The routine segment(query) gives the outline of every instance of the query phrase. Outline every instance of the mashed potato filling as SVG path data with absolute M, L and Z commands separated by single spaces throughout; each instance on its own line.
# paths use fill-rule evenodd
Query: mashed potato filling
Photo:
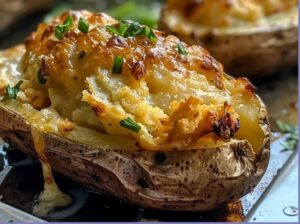
M 225 106 L 231 107 L 230 93 L 224 87 L 223 67 L 216 61 L 203 49 L 197 46 L 189 47 L 173 36 L 164 37 L 161 33 L 156 31 L 157 41 L 151 42 L 146 36 L 124 37 L 114 34 L 107 29 L 106 25 L 117 25 L 118 22 L 102 14 L 75 13 L 71 12 L 52 22 L 47 26 L 43 24 L 27 39 L 24 66 L 26 76 L 39 91 L 45 91 L 49 96 L 51 104 L 61 115 L 78 124 L 91 127 L 95 127 L 99 130 L 112 135 L 129 137 L 137 139 L 141 148 L 151 150 L 162 149 L 185 148 L 207 134 L 213 133 L 215 124 L 228 112 L 231 117 L 228 121 L 228 136 L 223 136 L 227 141 L 238 129 L 239 124 L 238 116 L 233 109 L 226 111 Z M 57 41 L 53 32 L 54 27 L 63 22 L 67 16 L 72 16 L 74 20 L 72 28 L 63 39 Z M 129 118 L 141 128 L 138 133 L 119 125 L 121 121 Z M 76 29 L 80 17 L 84 17 L 91 26 L 90 31 L 86 34 Z M 112 74 L 115 57 L 121 57 L 123 61 L 121 74 Z M 178 43 L 187 49 L 188 55 L 183 55 L 178 52 Z M 41 84 L 38 75 L 42 75 L 46 82 Z M 82 110 L 90 115 L 79 116 Z M 92 110 L 86 110 L 88 104 Z
M 158 31 L 154 31 L 157 40 L 152 41 L 144 35 L 124 37 L 111 32 L 106 26 L 119 27 L 119 22 L 104 14 L 92 14 L 85 11 L 80 12 L 69 12 L 47 24 L 41 23 L 36 32 L 32 33 L 26 40 L 26 51 L 20 63 L 21 77 L 15 77 L 15 82 L 10 78 L 5 85 L 9 84 L 13 85 L 21 79 L 24 81 L 18 94 L 17 100 L 32 105 L 36 110 L 47 109 L 57 112 L 62 118 L 79 126 L 89 128 L 101 133 L 135 140 L 139 149 L 150 150 L 164 150 L 200 148 L 206 145 L 221 144 L 232 139 L 248 139 L 258 153 L 265 138 L 259 138 L 263 133 L 259 125 L 259 116 L 261 108 L 260 101 L 255 94 L 255 88 L 245 79 L 231 79 L 226 76 L 221 65 L 206 51 L 198 46 L 189 46 L 173 36 L 165 36 Z M 55 36 L 55 28 L 71 16 L 74 22 L 63 38 L 59 39 Z M 83 17 L 89 25 L 89 30 L 86 34 L 78 29 L 78 20 Z M 113 68 L 117 57 L 122 58 L 122 68 L 120 73 L 114 75 Z M 121 124 L 127 120 L 134 124 L 137 129 L 133 130 Z M 255 130 L 255 134 L 247 132 L 250 127 Z M 179 46 L 184 49 L 185 53 L 180 52 Z

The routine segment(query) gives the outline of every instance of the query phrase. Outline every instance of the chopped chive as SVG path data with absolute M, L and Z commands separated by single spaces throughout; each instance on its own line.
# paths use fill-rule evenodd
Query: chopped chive
M 143 27 L 141 26 L 140 25 L 138 22 L 134 22 L 130 23 L 128 28 L 124 34 L 124 37 L 136 36 L 141 35 L 143 31 Z
M 9 86 L 11 85 L 6 86 L 6 98 L 12 99 L 16 99 L 17 95 L 17 94 L 20 90 L 20 87 L 23 82 L 24 81 L 20 81 L 13 87 Z
M 132 131 L 136 132 L 137 134 L 140 131 L 141 127 L 142 126 L 140 126 L 134 121 L 129 117 L 128 118 L 121 120 L 120 123 L 121 126 L 131 130 Z
M 152 29 L 147 26 L 142 26 L 137 22 L 125 21 L 120 21 L 118 25 L 116 26 L 106 26 L 107 30 L 113 34 L 117 36 L 121 36 L 127 38 L 127 37 L 142 36 L 142 35 L 148 37 L 148 38 L 150 41 L 155 43 L 157 40 L 157 38 Z
M 187 55 L 188 53 L 182 44 L 183 43 L 178 43 L 177 45 L 177 49 L 179 53 L 183 55 Z
M 79 20 L 78 27 L 78 29 L 82 32 L 86 34 L 87 32 L 88 34 L 89 29 L 89 25 L 85 19 L 81 17 Z
M 73 18 L 72 16 L 68 16 L 64 21 L 63 24 L 57 25 L 55 28 L 55 35 L 58 39 L 62 39 L 67 31 L 69 31 L 73 23 Z
M 150 41 L 156 43 L 158 39 L 157 38 L 152 29 L 151 28 L 148 35 L 147 35 Z
M 120 36 L 124 36 L 126 31 L 127 31 L 128 27 L 127 24 L 121 21 L 119 25 L 119 27 L 118 32 Z
M 122 72 L 123 58 L 119 56 L 117 56 L 114 61 L 112 72 L 114 74 L 121 74 Z
M 64 35 L 64 29 L 62 25 L 58 25 L 57 27 L 56 25 L 55 31 L 55 35 L 58 39 L 62 39 Z
M 73 17 L 72 16 L 68 16 L 64 21 L 63 25 L 67 26 L 68 29 L 72 26 L 73 22 Z
M 149 27 L 144 27 L 143 32 L 144 35 L 148 37 L 150 36 L 151 30 Z M 149 37 L 149 39 L 150 39 L 150 38 Z
M 108 31 L 117 36 L 121 36 L 120 35 L 116 27 L 107 25 L 106 28 Z

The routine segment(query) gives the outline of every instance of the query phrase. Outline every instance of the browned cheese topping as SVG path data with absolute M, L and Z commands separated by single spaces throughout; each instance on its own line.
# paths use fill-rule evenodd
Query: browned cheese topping
M 37 31 L 32 33 L 26 40 L 26 52 L 23 58 L 23 83 L 19 95 L 22 101 L 29 103 L 36 109 L 40 109 L 50 107 L 58 112 L 67 121 L 58 128 L 63 132 L 71 131 L 77 125 L 88 127 L 107 134 L 123 136 L 136 139 L 141 149 L 151 150 L 176 148 L 181 149 L 189 148 L 194 144 L 204 141 L 231 140 L 242 126 L 251 106 L 253 119 L 259 115 L 259 102 L 255 96 L 252 86 L 247 80 L 243 79 L 236 80 L 229 78 L 224 74 L 222 66 L 205 50 L 199 46 L 189 46 L 173 36 L 166 36 L 161 32 L 149 28 L 130 21 L 120 22 L 102 13 L 93 14 L 86 11 L 70 11 L 47 24 L 43 23 L 39 25 Z M 241 130 L 237 136 L 242 135 L 245 131 Z

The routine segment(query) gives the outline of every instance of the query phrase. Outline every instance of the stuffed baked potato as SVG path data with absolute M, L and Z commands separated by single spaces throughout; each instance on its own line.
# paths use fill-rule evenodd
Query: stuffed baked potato
M 245 75 L 253 77 L 259 77 L 273 73 L 280 69 L 290 66 L 296 66 L 298 55 L 298 12 L 296 0 L 217 0 L 213 1 L 207 0 L 200 1 L 192 0 L 183 1 L 175 0 L 168 0 L 162 11 L 160 23 L 160 28 L 178 36 L 180 38 L 190 44 L 199 44 L 205 48 L 218 60 L 224 65 L 226 71 L 234 75 Z
M 264 174 L 269 160 L 270 140 L 270 131 L 266 109 L 260 98 L 256 95 L 254 86 L 245 78 L 234 79 L 224 73 L 222 65 L 218 62 L 204 49 L 195 45 L 189 46 L 173 36 L 165 36 L 160 32 L 131 21 L 119 22 L 102 13 L 92 14 L 86 11 L 70 11 L 47 24 L 43 23 L 27 39 L 25 44 L 0 52 L 0 135 L 5 141 L 26 153 L 38 157 L 42 163 L 45 182 L 45 189 L 34 211 L 41 216 L 46 215 L 54 206 L 64 206 L 70 203 L 70 198 L 59 191 L 52 176 L 50 167 L 66 176 L 95 190 L 103 190 L 120 198 L 144 207 L 167 210 L 190 211 L 201 211 L 213 209 L 224 203 L 238 199 L 252 190 Z

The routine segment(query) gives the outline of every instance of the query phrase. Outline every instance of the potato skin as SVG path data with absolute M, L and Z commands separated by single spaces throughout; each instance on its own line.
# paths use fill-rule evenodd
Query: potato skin
M 233 201 L 252 191 L 263 175 L 267 167 L 270 153 L 270 130 L 266 110 L 262 106 L 260 123 L 266 135 L 261 154 L 257 156 L 247 142 L 242 140 L 222 147 L 184 151 L 175 151 L 161 152 L 145 151 L 131 152 L 120 150 L 107 150 L 84 145 L 75 141 L 66 139 L 54 134 L 44 133 L 44 137 L 46 148 L 46 153 L 52 167 L 56 171 L 94 190 L 107 192 L 119 198 L 146 208 L 177 211 L 203 211 L 215 208 L 226 202 Z M 12 146 L 32 156 L 36 156 L 33 146 L 29 122 L 19 115 L 0 104 L 0 136 Z
M 163 8 L 160 23 L 160 29 L 177 36 L 189 44 L 197 44 L 203 47 L 209 51 L 211 55 L 223 64 L 226 72 L 235 76 L 246 76 L 252 78 L 258 78 L 272 74 L 278 71 L 278 70 L 297 65 L 298 61 L 298 26 L 292 23 L 279 27 L 268 27 L 267 29 L 254 32 L 235 34 L 228 34 L 212 32 L 202 36 L 196 36 L 195 34 L 187 35 L 183 33 L 175 32 L 169 28 L 168 24 L 165 18 L 166 8 Z

